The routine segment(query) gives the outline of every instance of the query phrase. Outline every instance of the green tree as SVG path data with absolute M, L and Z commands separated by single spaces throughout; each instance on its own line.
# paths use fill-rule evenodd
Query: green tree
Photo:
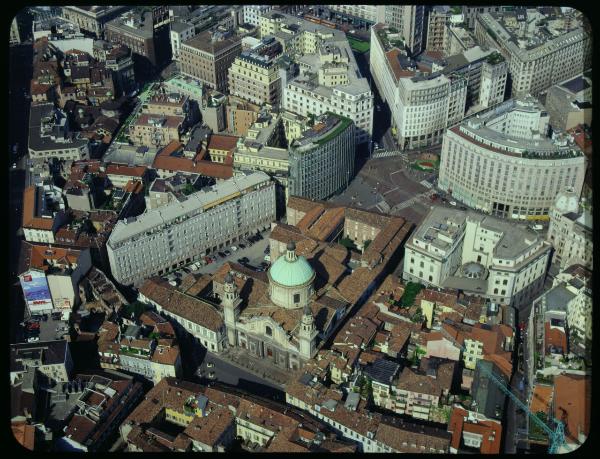
M 347 237 L 344 237 L 339 240 L 339 244 L 342 245 L 347 248 L 353 250 L 357 250 L 357 248 L 353 240 Z

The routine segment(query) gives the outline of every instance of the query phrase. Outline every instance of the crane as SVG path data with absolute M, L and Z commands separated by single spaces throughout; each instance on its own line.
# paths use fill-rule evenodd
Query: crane
M 511 388 L 506 385 L 504 381 L 497 377 L 489 370 L 485 366 L 480 366 L 480 370 L 508 396 L 548 435 L 549 443 L 549 448 L 548 452 L 551 454 L 556 454 L 561 446 L 565 443 L 564 430 L 564 424 L 559 420 L 553 417 L 553 423 L 556 425 L 554 430 L 544 422 L 537 416 L 512 392 Z M 463 352 L 466 351 L 465 347 L 457 343 Z

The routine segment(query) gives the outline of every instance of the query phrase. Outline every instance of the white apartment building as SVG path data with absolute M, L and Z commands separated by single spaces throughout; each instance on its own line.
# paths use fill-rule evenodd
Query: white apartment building
M 480 211 L 501 217 L 532 220 L 547 220 L 549 211 L 558 192 L 570 187 L 580 197 L 585 175 L 586 158 L 569 135 L 555 135 L 553 139 L 548 137 L 548 116 L 542 105 L 532 96 L 516 100 L 512 99 L 494 108 L 470 118 L 446 131 L 442 148 L 438 186 L 458 200 Z
M 425 48 L 426 44 L 427 22 L 426 5 L 407 5 L 393 4 L 391 5 L 385 5 L 384 18 L 385 24 L 398 30 L 405 42 L 405 45 L 412 55 L 417 55 Z
M 561 270 L 575 264 L 580 264 L 591 269 L 593 264 L 593 247 L 592 218 L 591 208 L 581 206 L 578 195 L 570 190 L 558 194 L 554 205 L 550 211 L 550 221 L 547 238 L 554 248 L 553 262 L 559 264 Z M 586 204 L 583 197 L 582 203 Z
M 508 61 L 512 83 L 510 96 L 517 97 L 529 94 L 537 95 L 545 91 L 551 86 L 583 72 L 591 66 L 591 37 L 584 29 L 579 19 L 570 16 L 573 12 L 556 17 L 548 17 L 536 9 L 526 9 L 524 17 L 514 17 L 514 13 L 504 12 L 492 12 L 479 14 L 475 22 L 475 34 L 479 44 L 497 48 Z
M 180 48 L 182 43 L 191 38 L 195 35 L 195 29 L 194 25 L 182 22 L 171 22 L 170 27 L 170 36 L 172 52 L 172 56 L 173 60 L 178 60 Z
M 175 201 L 136 217 L 119 221 L 113 230 L 107 244 L 107 252 L 113 277 L 121 284 L 139 284 L 146 278 L 156 274 L 161 275 L 168 271 L 192 262 L 209 252 L 213 252 L 263 228 L 267 228 L 275 219 L 275 187 L 269 176 L 260 171 L 252 174 L 236 177 L 190 195 L 183 201 Z
M 445 128 L 461 121 L 465 113 L 467 92 L 467 79 L 459 74 L 445 74 L 437 71 L 428 75 L 417 71 L 413 63 L 395 44 L 398 39 L 397 34 L 390 33 L 390 29 L 378 24 L 371 28 L 371 40 L 370 65 L 374 80 L 383 98 L 391 108 L 392 122 L 401 149 L 411 149 L 423 146 L 434 145 L 441 142 Z
M 486 298 L 496 304 L 509 304 L 517 307 L 536 297 L 542 289 L 551 247 L 530 229 L 478 214 L 439 207 L 434 207 L 406 244 L 402 279 L 430 286 L 460 289 L 466 293 Z
M 251 25 L 257 27 L 260 25 L 260 16 L 272 10 L 274 5 L 243 5 L 243 22 Z
M 360 5 L 354 4 L 344 5 L 338 4 L 336 5 L 326 5 L 329 9 L 331 11 L 345 15 L 363 19 L 372 23 L 383 22 L 385 19 L 385 5 Z
M 283 89 L 283 108 L 303 116 L 318 116 L 328 111 L 351 119 L 355 124 L 356 143 L 360 144 L 369 141 L 372 131 L 374 97 L 366 78 L 362 77 L 350 46 L 343 32 L 312 23 L 294 16 L 271 12 L 261 17 L 261 38 L 272 34 L 283 46 L 284 52 L 295 54 L 300 70 L 300 75 L 288 82 Z

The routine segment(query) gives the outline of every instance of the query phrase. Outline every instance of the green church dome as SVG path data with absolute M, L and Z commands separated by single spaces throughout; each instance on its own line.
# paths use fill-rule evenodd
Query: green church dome
M 271 267 L 269 271 L 270 278 L 278 284 L 288 287 L 300 286 L 306 283 L 312 279 L 314 275 L 314 271 L 304 256 L 297 257 L 294 252 L 295 247 L 290 251 L 288 246 L 288 253 L 284 256 L 280 256 Z

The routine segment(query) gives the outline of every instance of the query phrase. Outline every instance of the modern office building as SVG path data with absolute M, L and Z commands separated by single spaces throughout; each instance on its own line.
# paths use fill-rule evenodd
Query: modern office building
M 534 299 L 542 291 L 550 253 L 550 245 L 531 229 L 488 216 L 435 206 L 410 238 L 405 247 L 403 279 L 407 281 L 418 282 L 428 286 L 459 289 L 466 293 L 486 298 L 494 304 L 504 304 L 519 307 Z
M 415 63 L 401 49 L 403 44 L 400 34 L 381 24 L 377 24 L 371 28 L 370 66 L 374 81 L 378 88 L 383 99 L 390 106 L 392 115 L 392 126 L 396 131 L 397 140 L 401 149 L 411 149 L 440 143 L 444 132 L 447 127 L 461 121 L 465 114 L 467 91 L 467 78 L 459 73 L 444 73 L 437 69 L 432 73 L 421 73 Z
M 426 48 L 427 51 L 434 51 L 443 52 L 445 48 L 446 27 L 452 13 L 449 6 L 434 5 L 431 9 L 428 14 Z
M 579 264 L 591 269 L 593 265 L 593 247 L 592 216 L 591 207 L 582 199 L 581 203 L 577 194 L 571 191 L 565 191 L 557 194 L 555 203 L 550 211 L 550 222 L 547 235 L 547 239 L 554 248 L 553 263 L 559 264 L 561 270 L 575 264 Z M 584 208 L 580 203 L 587 204 Z
M 282 44 L 284 52 L 299 64 L 300 74 L 287 82 L 283 90 L 283 108 L 287 110 L 303 116 L 318 116 L 326 112 L 331 112 L 352 119 L 356 127 L 355 131 L 357 144 L 361 144 L 370 140 L 373 120 L 373 96 L 366 78 L 361 75 L 353 53 L 343 32 L 310 22 L 297 17 L 272 11 L 261 16 L 261 37 L 272 36 Z
M 107 243 L 107 251 L 113 277 L 120 283 L 140 285 L 144 279 L 156 274 L 160 275 L 172 269 L 188 264 L 209 252 L 213 252 L 263 228 L 267 228 L 275 219 L 275 186 L 266 174 L 258 172 L 241 177 L 236 177 L 190 195 L 184 200 L 170 203 L 136 217 L 118 222 Z
M 426 5 L 407 5 L 393 4 L 391 5 L 385 5 L 385 16 L 384 23 L 389 26 L 395 29 L 400 33 L 404 40 L 406 48 L 413 56 L 418 54 L 425 49 L 426 44 L 427 22 Z
M 179 56 L 180 71 L 185 74 L 197 79 L 211 88 L 223 92 L 228 89 L 228 70 L 235 59 L 241 52 L 241 38 L 230 33 L 204 31 L 181 44 Z
M 335 5 L 326 5 L 332 15 L 334 14 L 343 16 L 344 18 L 353 19 L 361 19 L 371 24 L 371 25 L 384 20 L 385 18 L 385 5 L 364 5 L 350 4 L 348 5 L 339 4 Z
M 229 69 L 229 91 L 231 95 L 236 96 L 258 105 L 267 104 L 278 107 L 281 99 L 281 78 L 276 60 L 282 54 L 282 45 L 272 37 L 263 39 L 259 45 L 241 53 L 234 61 Z
M 299 138 L 291 141 L 289 149 L 289 174 L 288 191 L 290 195 L 299 196 L 315 200 L 324 200 L 339 192 L 343 191 L 349 184 L 354 175 L 355 145 L 354 123 L 348 118 L 329 113 L 322 116 L 320 120 L 311 128 L 303 132 Z
M 496 107 L 468 119 L 446 131 L 442 148 L 439 178 L 439 187 L 467 205 L 483 212 L 501 217 L 521 219 L 546 219 L 558 193 L 569 186 L 580 197 L 585 175 L 586 159 L 569 134 L 548 137 L 548 116 L 543 106 L 534 98 L 530 96 L 522 99 L 512 99 Z
M 475 28 L 476 38 L 480 44 L 498 49 L 508 61 L 511 80 L 511 97 L 518 97 L 530 94 L 536 96 L 545 91 L 553 85 L 580 74 L 591 67 L 591 37 L 580 20 L 572 16 L 574 11 L 560 15 L 547 16 L 538 9 L 530 9 L 514 12 L 484 13 L 477 16 Z

